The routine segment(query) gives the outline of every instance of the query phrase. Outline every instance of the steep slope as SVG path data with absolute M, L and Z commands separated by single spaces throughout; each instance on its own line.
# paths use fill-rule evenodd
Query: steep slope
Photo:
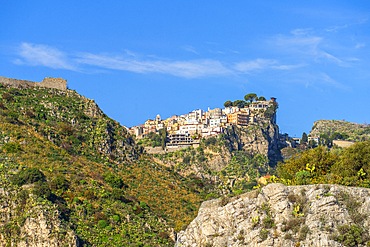
M 56 208 L 62 224 L 73 231 L 82 246 L 172 246 L 174 237 L 174 229 L 179 230 L 194 218 L 201 199 L 201 189 L 196 186 L 188 186 L 190 181 L 159 165 L 141 154 L 141 148 L 136 145 L 126 129 L 105 115 L 93 101 L 85 98 L 70 90 L 59 90 L 51 88 L 19 87 L 12 85 L 4 86 L 0 84 L 0 154 L 1 176 L 16 190 L 22 191 L 24 186 L 34 187 L 38 188 L 35 200 L 45 202 Z M 16 183 L 12 180 L 30 169 L 35 169 L 43 174 L 44 179 L 23 184 Z M 16 228 L 23 229 L 28 216 L 24 215 L 24 220 L 13 222 Z M 1 233 L 11 220 L 5 217 L 1 219 Z M 0 236 L 7 241 L 11 241 L 15 233 Z
M 188 226 L 186 230 L 179 233 L 176 246 L 258 246 L 370 246 L 370 221 L 368 216 L 370 212 L 370 189 L 348 187 L 333 185 L 312 185 L 287 187 L 281 184 L 269 184 L 260 191 L 253 191 L 234 198 L 225 198 L 204 202 L 199 211 L 197 218 Z
M 61 220 L 61 215 L 58 207 L 47 200 L 37 197 L 35 186 L 29 186 L 17 187 L 8 182 L 8 178 L 3 170 L 9 168 L 2 163 L 1 166 L 0 195 L 0 227 L 2 230 L 0 236 L 0 245 L 3 246 L 67 246 L 71 247 L 80 246 L 77 236 L 67 223 Z
M 107 117 L 93 101 L 81 96 L 72 90 L 62 90 L 28 87 L 20 89 L 16 88 L 2 86 L 1 92 L 0 114 L 4 117 L 3 122 L 31 127 L 41 135 L 45 137 L 56 145 L 61 147 L 69 153 L 73 155 L 81 155 L 89 156 L 96 160 L 109 160 L 113 162 L 122 162 L 137 159 L 140 152 L 125 128 L 119 125 L 119 123 Z
M 222 134 L 202 139 L 198 147 L 191 147 L 173 152 L 159 154 L 155 154 L 156 161 L 173 169 L 184 176 L 196 178 L 200 179 L 208 192 L 208 197 L 217 194 L 242 193 L 240 192 L 252 189 L 257 183 L 258 178 L 269 173 L 273 173 L 276 163 L 281 160 L 280 149 L 285 145 L 279 141 L 279 129 L 275 122 L 276 114 L 276 107 L 265 111 L 261 110 L 256 116 L 255 122 L 250 122 L 247 126 L 231 125 L 225 128 Z M 269 115 L 265 113 L 269 111 Z

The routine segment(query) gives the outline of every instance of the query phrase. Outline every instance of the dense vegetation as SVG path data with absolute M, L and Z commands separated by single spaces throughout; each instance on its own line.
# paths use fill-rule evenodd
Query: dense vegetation
M 287 184 L 317 184 L 321 183 L 336 184 L 340 184 L 350 186 L 370 187 L 370 141 L 366 141 L 364 142 L 358 142 L 347 148 L 343 149 L 334 148 L 330 149 L 324 146 L 320 146 L 297 154 L 283 163 L 279 164 L 277 171 L 278 176 Z
M 39 199 L 57 206 L 64 222 L 74 230 L 85 246 L 166 246 L 174 244 L 170 238 L 173 229 L 180 230 L 194 218 L 201 200 L 202 189 L 190 179 L 183 178 L 173 171 L 155 163 L 148 157 L 142 155 L 140 147 L 136 145 L 126 129 L 102 113 L 94 102 L 83 97 L 72 91 L 61 91 L 52 89 L 34 88 L 19 89 L 0 86 L 0 161 L 2 181 L 0 187 L 15 188 L 25 194 L 34 195 Z M 12 222 L 15 227 L 20 228 L 23 220 Z

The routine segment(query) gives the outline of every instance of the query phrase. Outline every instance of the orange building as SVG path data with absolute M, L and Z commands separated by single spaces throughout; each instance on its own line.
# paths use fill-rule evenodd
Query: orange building
M 233 124 L 244 126 L 248 125 L 249 119 L 249 114 L 245 112 L 242 112 L 238 111 L 240 112 L 236 112 L 229 114 L 227 114 L 227 122 Z

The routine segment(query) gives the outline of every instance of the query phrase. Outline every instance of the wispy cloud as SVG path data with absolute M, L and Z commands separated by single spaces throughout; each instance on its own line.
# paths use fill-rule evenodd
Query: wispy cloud
M 280 64 L 278 60 L 270 59 L 254 59 L 256 60 L 246 61 L 240 62 L 235 64 L 235 70 L 239 72 L 245 73 L 256 72 L 264 70 L 291 70 L 299 68 L 305 66 L 302 64 L 295 64 L 297 65 L 290 64 L 292 65 L 286 64 Z
M 358 43 L 355 45 L 355 49 L 360 49 L 366 47 L 366 44 L 364 43 Z
M 69 60 L 65 53 L 59 50 L 49 46 L 43 45 L 26 43 L 22 43 L 19 48 L 19 56 L 22 58 L 15 61 L 18 64 L 25 64 L 35 66 L 42 66 L 49 67 L 55 69 L 78 70 Z
M 322 36 L 314 35 L 312 29 L 296 29 L 291 31 L 291 35 L 279 35 L 275 37 L 270 41 L 270 45 L 275 49 L 279 50 L 279 52 L 283 53 L 292 57 L 296 60 L 299 60 L 299 63 L 309 64 L 318 63 L 330 63 L 335 64 L 342 67 L 349 67 L 350 65 L 346 60 L 341 58 L 333 52 L 326 51 L 330 46 L 331 41 L 326 40 L 326 38 Z
M 186 45 L 181 48 L 186 51 L 194 54 L 199 55 L 198 51 L 192 46 L 188 45 Z
M 18 53 L 19 58 L 15 60 L 15 64 L 35 66 L 42 66 L 57 69 L 62 69 L 78 71 L 88 70 L 88 66 L 92 66 L 104 69 L 118 70 L 144 74 L 151 73 L 158 73 L 171 75 L 186 78 L 194 78 L 212 76 L 220 76 L 234 73 L 219 61 L 211 59 L 189 60 L 184 61 L 178 60 L 152 59 L 143 59 L 138 55 L 131 51 L 126 50 L 123 56 L 109 55 L 103 55 L 88 53 L 69 54 L 57 49 L 46 45 L 23 43 L 19 46 Z
M 254 71 L 258 71 L 269 68 L 273 65 L 274 65 L 278 64 L 276 60 L 266 59 L 255 59 L 257 60 L 239 62 L 239 63 L 236 64 L 235 67 L 236 70 L 244 73 L 248 73 Z
M 223 76 L 241 73 L 250 73 L 268 69 L 281 70 L 286 70 L 295 69 L 301 65 L 287 65 L 281 64 L 278 60 L 268 59 L 258 59 L 247 61 L 237 62 L 233 64 L 229 63 L 224 63 L 218 60 L 210 59 L 184 60 L 177 60 L 153 58 L 152 56 L 143 57 L 131 51 L 126 50 L 123 55 L 119 55 L 83 53 L 70 54 L 49 46 L 36 44 L 22 43 L 19 48 L 17 64 L 36 66 L 42 66 L 57 69 L 63 69 L 77 71 L 86 71 L 92 67 L 96 67 L 100 69 L 125 71 L 142 74 L 155 73 L 165 74 L 185 78 L 195 78 L 217 76 Z
M 319 80 L 324 83 L 328 85 L 329 86 L 345 90 L 349 90 L 349 87 L 341 83 L 334 79 L 329 75 L 326 73 L 319 73 L 318 76 L 318 80 Z
M 180 77 L 189 78 L 195 78 L 199 77 L 223 75 L 231 73 L 231 71 L 224 66 L 221 62 L 214 60 L 207 60 L 175 61 L 149 60 L 139 60 L 129 59 L 122 57 L 115 57 L 109 56 L 86 53 L 80 56 L 77 61 L 81 64 L 89 65 L 109 69 L 119 70 L 145 74 L 148 73 L 158 73 L 167 74 Z

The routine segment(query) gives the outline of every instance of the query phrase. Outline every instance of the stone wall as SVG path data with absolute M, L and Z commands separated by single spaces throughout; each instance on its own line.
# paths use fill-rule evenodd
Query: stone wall
M 56 78 L 46 77 L 48 78 L 44 78 L 42 82 L 41 82 L 39 86 L 49 88 L 53 88 L 61 90 L 66 90 L 67 88 L 67 81 L 64 79 L 60 78 Z
M 12 87 L 21 88 L 25 88 L 34 86 L 35 82 L 25 80 L 11 79 L 13 78 L 0 77 L 0 83 L 4 85 L 7 85 Z
M 38 87 L 53 88 L 61 90 L 66 90 L 67 88 L 67 82 L 65 79 L 59 78 L 52 78 L 50 77 L 44 78 L 42 82 L 34 82 L 25 80 L 21 80 L 3 77 L 0 77 L 0 84 L 6 85 L 12 87 L 21 88 Z

